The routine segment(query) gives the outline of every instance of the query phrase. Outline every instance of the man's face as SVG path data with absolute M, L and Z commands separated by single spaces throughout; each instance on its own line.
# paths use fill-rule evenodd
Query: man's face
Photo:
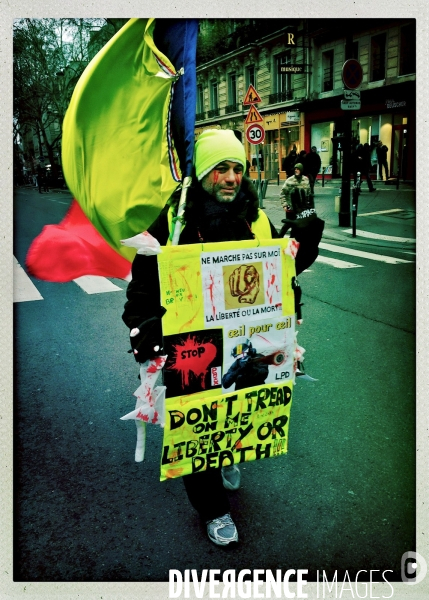
M 201 184 L 204 190 L 215 198 L 218 202 L 227 203 L 232 202 L 235 198 L 240 188 L 243 174 L 243 166 L 239 163 L 228 161 L 224 161 L 220 163 L 202 179 Z
M 295 168 L 295 176 L 299 177 L 301 174 L 301 170 L 299 168 Z

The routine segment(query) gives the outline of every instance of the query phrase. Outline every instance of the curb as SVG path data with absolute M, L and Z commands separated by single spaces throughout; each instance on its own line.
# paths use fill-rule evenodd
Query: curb
M 359 237 L 358 234 L 355 238 L 350 235 L 345 235 L 328 228 L 324 230 L 322 239 L 330 240 L 346 244 L 350 244 L 351 243 L 361 245 L 388 248 L 400 251 L 405 250 L 416 251 L 416 242 L 412 242 L 408 243 L 404 242 L 396 242 L 385 240 L 378 240 L 370 238 Z

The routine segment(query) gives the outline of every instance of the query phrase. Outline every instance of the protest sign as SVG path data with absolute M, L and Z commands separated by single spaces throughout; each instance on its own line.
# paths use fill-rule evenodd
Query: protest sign
M 166 403 L 164 437 L 161 464 L 161 479 L 176 477 L 206 469 L 283 454 L 286 450 L 295 366 L 295 315 L 292 279 L 295 275 L 294 256 L 294 240 L 283 238 L 275 240 L 232 242 L 198 245 L 168 246 L 158 257 L 162 305 L 168 309 L 163 319 L 164 351 L 168 357 L 164 369 L 164 383 L 166 387 Z

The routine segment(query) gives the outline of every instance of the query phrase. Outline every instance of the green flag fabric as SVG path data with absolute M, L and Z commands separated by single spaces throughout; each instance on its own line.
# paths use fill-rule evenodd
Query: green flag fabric
M 169 138 L 168 122 L 173 84 L 178 76 L 168 58 L 157 49 L 153 40 L 155 19 L 131 19 L 102 49 L 88 65 L 77 84 L 65 117 L 63 126 L 62 161 L 65 178 L 69 188 L 88 218 L 107 242 L 125 258 L 132 260 L 136 250 L 122 245 L 120 241 L 146 230 L 155 219 L 177 186 L 181 177 L 176 153 Z

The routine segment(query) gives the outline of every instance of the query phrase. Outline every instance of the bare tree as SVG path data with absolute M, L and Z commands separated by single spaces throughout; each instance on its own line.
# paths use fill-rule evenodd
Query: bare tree
M 28 131 L 37 136 L 39 147 L 37 151 L 40 155 L 45 148 L 55 178 L 57 165 L 55 154 L 60 148 L 62 124 L 73 90 L 79 78 L 89 61 L 123 24 L 127 19 L 18 19 L 14 24 L 14 133 L 24 137 Z

